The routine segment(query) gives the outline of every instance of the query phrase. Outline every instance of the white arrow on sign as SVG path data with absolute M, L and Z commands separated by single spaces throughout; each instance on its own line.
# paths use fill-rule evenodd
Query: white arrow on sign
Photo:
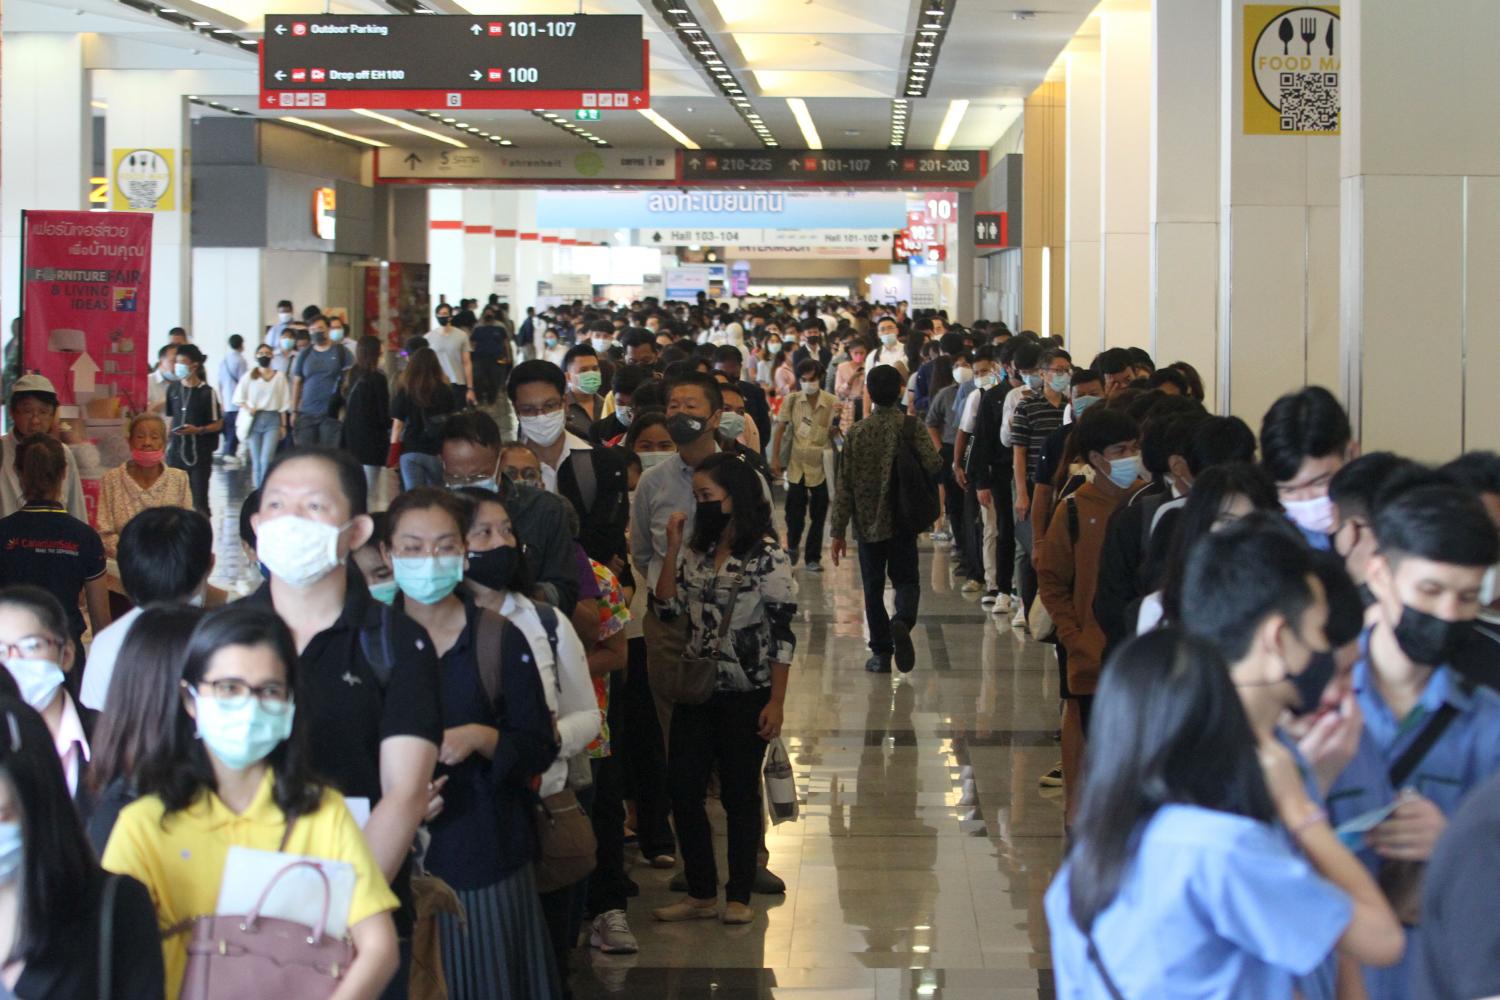
M 96 362 L 86 352 L 81 354 L 71 367 L 75 398 L 90 395 L 95 391 L 95 377 L 100 370 Z
M 472 25 L 470 29 L 471 33 L 477 36 L 482 33 L 481 27 L 477 23 Z
M 286 74 L 282 71 L 279 70 L 275 72 L 274 76 L 277 81 L 281 81 L 285 79 Z
M 284 24 L 279 24 L 274 28 L 275 32 L 279 35 L 284 35 L 286 32 L 286 28 Z
M 473 80 L 477 81 L 482 79 L 483 75 L 477 70 L 473 70 L 470 75 Z

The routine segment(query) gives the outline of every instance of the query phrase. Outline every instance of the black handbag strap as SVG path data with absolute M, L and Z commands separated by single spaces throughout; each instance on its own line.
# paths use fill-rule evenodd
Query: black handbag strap
M 1098 972 L 1102 981 L 1112 1000 L 1125 1000 L 1124 995 L 1115 982 L 1105 965 L 1090 932 L 1087 937 L 1087 954 L 1089 959 L 1093 964 Z
M 727 604 L 719 627 L 714 636 L 712 651 L 712 656 L 717 660 L 732 624 L 732 618 L 745 575 L 742 563 L 741 568 L 737 571 L 732 583 L 731 595 Z M 713 578 L 717 581 L 718 575 Z
M 101 894 L 99 918 L 100 923 L 98 965 L 98 1000 L 112 1000 L 114 992 L 113 987 L 113 947 L 115 902 L 120 876 L 107 873 Z
M 1390 767 L 1388 773 L 1392 788 L 1398 791 L 1460 712 L 1452 703 L 1446 702 L 1436 710 L 1410 745 Z

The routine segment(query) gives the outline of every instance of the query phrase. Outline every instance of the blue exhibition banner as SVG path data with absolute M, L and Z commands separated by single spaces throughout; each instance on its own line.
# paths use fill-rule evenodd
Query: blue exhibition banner
M 536 226 L 543 230 L 598 227 L 625 228 L 682 227 L 780 229 L 901 229 L 906 223 L 906 192 L 839 192 L 721 191 L 691 189 L 601 192 L 578 190 L 538 191 Z

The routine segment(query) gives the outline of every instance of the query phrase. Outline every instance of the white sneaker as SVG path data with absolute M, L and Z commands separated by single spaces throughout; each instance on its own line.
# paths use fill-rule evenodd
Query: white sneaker
M 1012 627 L 1024 629 L 1027 627 L 1027 620 L 1024 605 L 1018 604 L 1011 622 Z
M 1013 604 L 1011 596 L 1007 594 L 1000 594 L 990 609 L 991 613 L 997 616 L 1002 616 L 1011 613 L 1013 609 Z
M 634 954 L 638 952 L 638 942 L 629 927 L 625 911 L 617 909 L 604 912 L 593 919 L 589 943 L 592 947 L 606 954 Z

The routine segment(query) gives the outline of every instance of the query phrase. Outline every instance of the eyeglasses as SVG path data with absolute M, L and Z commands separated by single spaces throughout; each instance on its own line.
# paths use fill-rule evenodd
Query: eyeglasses
M 540 485 L 543 481 L 542 476 L 539 469 L 528 466 L 524 468 L 508 466 L 504 469 L 504 474 L 514 481 L 529 485 Z
M 12 642 L 0 642 L 0 655 L 6 658 L 31 659 L 42 659 L 50 649 L 61 649 L 62 640 L 53 637 L 41 635 L 29 635 L 17 639 Z
M 199 687 L 207 686 L 213 691 L 212 696 L 224 707 L 231 710 L 242 709 L 253 695 L 268 713 L 275 715 L 286 714 L 293 702 L 292 693 L 285 684 L 276 681 L 254 687 L 237 677 L 219 680 L 198 682 Z
M 392 550 L 395 557 L 400 558 L 421 558 L 429 556 L 439 556 L 443 557 L 462 556 L 467 548 L 461 540 L 444 540 L 433 546 L 426 546 L 416 543 L 407 543 L 396 547 Z
M 542 415 L 549 415 L 559 412 L 563 409 L 563 401 L 559 398 L 539 406 L 517 406 L 516 411 L 519 417 L 534 417 Z

